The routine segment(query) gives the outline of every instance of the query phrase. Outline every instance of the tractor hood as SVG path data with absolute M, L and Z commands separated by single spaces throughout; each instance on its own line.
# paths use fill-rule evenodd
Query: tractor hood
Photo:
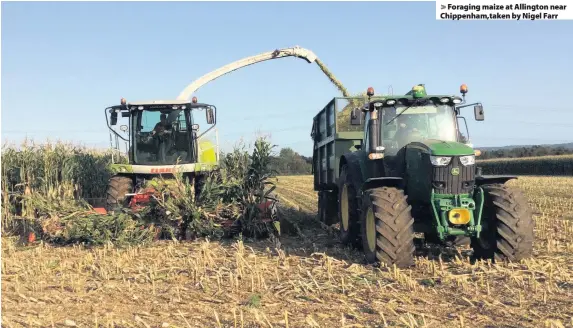
M 423 151 L 428 153 L 434 156 L 456 156 L 473 155 L 474 153 L 473 148 L 465 144 L 457 142 L 437 140 L 435 139 L 429 139 L 419 142 L 411 143 L 408 147 L 418 148 Z

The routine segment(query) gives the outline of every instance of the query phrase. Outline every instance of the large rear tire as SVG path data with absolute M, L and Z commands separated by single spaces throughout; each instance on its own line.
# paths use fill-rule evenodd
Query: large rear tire
M 127 206 L 127 200 L 125 195 L 129 193 L 133 192 L 133 181 L 131 178 L 124 176 L 117 175 L 111 177 L 108 183 L 106 206 L 108 211 L 114 210 L 115 208 Z
M 495 261 L 506 260 L 517 262 L 532 255 L 533 251 L 534 229 L 533 213 L 524 194 L 520 190 L 501 184 L 492 184 L 483 186 L 484 194 L 484 206 L 482 218 L 482 230 L 480 234 L 480 238 L 472 238 L 471 245 L 474 250 L 474 256 L 479 259 L 491 259 Z
M 361 228 L 363 247 L 367 262 L 371 263 L 379 261 L 389 266 L 395 265 L 401 268 L 408 267 L 414 264 L 414 254 L 415 250 L 414 239 L 414 219 L 411 213 L 412 208 L 407 202 L 407 197 L 402 190 L 396 188 L 384 187 L 367 190 L 364 194 L 362 203 Z
M 346 245 L 356 243 L 359 232 L 358 221 L 359 215 L 355 189 L 350 178 L 348 167 L 346 164 L 342 166 L 339 179 L 338 204 L 338 220 L 340 224 L 340 241 Z

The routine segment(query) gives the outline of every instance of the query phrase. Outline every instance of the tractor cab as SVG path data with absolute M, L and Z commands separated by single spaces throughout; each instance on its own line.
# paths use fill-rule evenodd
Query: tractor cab
M 469 149 L 473 147 L 470 141 L 466 122 L 464 117 L 460 115 L 460 108 L 474 105 L 475 119 L 479 121 L 483 120 L 483 108 L 481 104 L 464 105 L 467 86 L 461 85 L 462 97 L 451 95 L 428 95 L 423 84 L 418 84 L 410 91 L 404 95 L 384 98 L 369 101 L 363 108 L 354 109 L 351 116 L 351 125 L 360 125 L 366 123 L 364 130 L 364 149 L 372 159 L 384 157 L 387 171 L 402 177 L 405 167 L 403 161 L 405 157 L 406 148 L 423 148 L 429 146 L 433 148 L 439 147 L 444 148 L 451 147 L 465 149 Z M 370 98 L 374 95 L 374 90 L 370 87 L 367 93 Z
M 191 102 L 184 100 L 161 100 L 142 102 L 134 102 L 128 103 L 123 98 L 120 105 L 106 108 L 106 121 L 111 134 L 112 148 L 119 150 L 119 145 L 122 141 L 127 145 L 126 149 L 130 164 L 137 166 L 154 166 L 197 163 L 201 161 L 204 154 L 201 150 L 198 141 L 202 136 L 214 128 L 216 121 L 216 106 L 196 102 L 198 98 L 194 97 Z M 194 123 L 194 114 L 204 111 L 208 128 L 202 132 L 199 131 L 199 124 Z M 125 124 L 121 124 L 118 132 L 116 128 L 119 116 L 126 119 Z

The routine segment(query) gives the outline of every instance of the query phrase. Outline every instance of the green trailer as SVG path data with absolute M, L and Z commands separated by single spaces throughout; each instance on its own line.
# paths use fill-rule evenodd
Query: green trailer
M 350 152 L 357 151 L 356 147 L 361 145 L 364 135 L 364 124 L 356 125 L 350 125 L 350 113 L 354 106 L 364 105 L 367 100 L 363 97 L 335 97 L 314 117 L 311 135 L 314 141 L 313 160 L 314 190 L 318 192 L 318 206 L 320 220 L 327 224 L 332 224 L 338 222 L 337 207 L 338 207 L 337 186 L 339 174 L 341 155 Z
M 485 120 L 482 103 L 466 104 L 467 85 L 460 88 L 463 97 L 452 95 L 428 95 L 424 85 L 420 84 L 404 95 L 376 96 L 370 87 L 365 98 L 335 98 L 314 117 L 312 135 L 314 142 L 313 163 L 314 187 L 318 194 L 319 217 L 326 224 L 340 223 L 340 241 L 362 248 L 369 262 L 379 261 L 389 265 L 404 267 L 414 264 L 414 233 L 422 233 L 427 242 L 449 244 L 469 240 L 476 258 L 518 261 L 532 254 L 534 220 L 531 209 L 521 191 L 506 184 L 513 176 L 483 176 L 476 165 L 475 158 L 480 152 L 473 149 L 461 109 L 473 106 L 475 119 L 479 121 Z

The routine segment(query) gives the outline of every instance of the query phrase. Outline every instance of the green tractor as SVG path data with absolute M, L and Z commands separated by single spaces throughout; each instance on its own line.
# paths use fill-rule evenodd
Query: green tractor
M 414 263 L 415 233 L 422 233 L 428 242 L 450 244 L 469 238 L 475 258 L 484 259 L 518 261 L 532 255 L 534 222 L 528 201 L 520 190 L 505 184 L 515 176 L 486 176 L 477 168 L 475 159 L 480 150 L 474 150 L 467 137 L 467 127 L 464 117 L 459 115 L 462 108 L 473 106 L 476 121 L 484 121 L 484 113 L 482 103 L 466 104 L 467 85 L 460 86 L 462 97 L 451 95 L 427 95 L 424 85 L 418 85 L 405 95 L 374 97 L 374 90 L 369 87 L 363 108 L 350 108 L 339 105 L 341 101 L 352 104 L 356 99 L 336 98 L 314 118 L 314 166 L 315 188 L 319 193 L 319 215 L 325 223 L 340 222 L 340 238 L 343 243 L 361 245 L 368 262 L 379 262 L 406 268 Z M 342 116 L 348 108 L 351 125 L 342 129 L 335 116 Z M 465 125 L 465 136 L 460 132 Z
M 197 98 L 193 96 L 192 101 L 178 100 L 136 102 L 128 103 L 122 97 L 120 105 L 112 106 L 105 109 L 107 126 L 109 127 L 111 148 L 119 155 L 122 142 L 126 146 L 127 162 L 122 163 L 114 158 L 111 167 L 114 174 L 109 181 L 105 209 L 98 208 L 98 212 L 106 212 L 118 207 L 135 206 L 142 203 L 147 203 L 153 193 L 147 182 L 158 175 L 170 177 L 179 172 L 195 184 L 196 193 L 200 192 L 201 182 L 208 173 L 218 168 L 219 153 L 217 140 L 213 142 L 207 138 L 209 132 L 214 131 L 216 140 L 216 106 L 196 102 Z M 205 111 L 206 121 L 209 127 L 199 134 L 199 125 L 194 123 L 193 113 Z M 119 116 L 126 119 L 126 123 L 116 130 Z

